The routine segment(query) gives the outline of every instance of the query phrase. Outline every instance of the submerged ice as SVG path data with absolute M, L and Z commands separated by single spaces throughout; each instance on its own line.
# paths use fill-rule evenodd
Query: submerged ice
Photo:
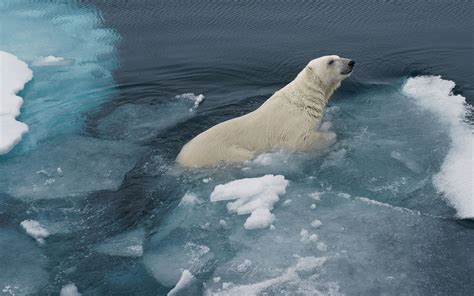
M 91 6 L 79 6 L 73 3 L 33 3 L 25 1 L 14 1 L 8 0 L 0 2 L 0 17 L 2 21 L 2 30 L 0 30 L 1 50 L 9 53 L 28 64 L 35 74 L 33 80 L 22 93 L 24 100 L 22 108 L 21 121 L 30 127 L 28 133 L 11 153 L 29 151 L 43 140 L 53 136 L 79 131 L 83 127 L 84 113 L 99 106 L 113 91 L 113 81 L 111 73 L 115 66 L 115 47 L 118 37 L 115 32 L 102 26 L 99 12 Z M 18 73 L 2 61 L 2 69 L 8 73 Z M 2 83 L 2 88 L 17 89 Z M 32 77 L 27 75 L 23 84 Z M 12 32 L 24 32 L 23 34 Z

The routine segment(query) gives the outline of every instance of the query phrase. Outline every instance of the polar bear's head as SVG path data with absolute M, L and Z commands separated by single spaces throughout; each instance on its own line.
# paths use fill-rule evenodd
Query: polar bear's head
M 332 93 L 336 88 L 340 86 L 341 81 L 348 77 L 352 72 L 355 62 L 349 59 L 340 57 L 336 55 L 330 55 L 328 56 L 324 56 L 313 60 L 309 62 L 305 69 L 308 79 L 313 80 Z

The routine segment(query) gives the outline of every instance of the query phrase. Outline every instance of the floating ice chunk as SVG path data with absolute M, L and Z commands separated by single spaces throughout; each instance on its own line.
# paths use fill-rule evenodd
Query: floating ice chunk
M 193 93 L 183 93 L 185 94 L 176 95 L 175 98 L 178 99 L 186 99 L 194 102 L 194 109 L 197 109 L 200 104 L 204 101 L 205 97 L 203 94 L 196 95 Z M 192 109 L 189 110 L 192 111 Z
M 23 135 L 28 131 L 28 127 L 25 123 L 20 122 L 15 119 L 20 113 L 20 109 L 23 103 L 23 99 L 15 94 L 23 89 L 25 84 L 32 79 L 33 75 L 27 64 L 20 60 L 15 56 L 6 52 L 0 51 L 0 136 L 0 155 L 8 153 L 21 139 Z
M 301 238 L 300 241 L 304 243 L 314 242 L 318 240 L 318 238 L 319 238 L 317 234 L 309 234 L 309 233 L 306 229 L 302 229 L 300 233 Z
M 138 229 L 123 233 L 112 237 L 107 239 L 103 242 L 99 244 L 95 247 L 95 250 L 102 253 L 114 256 L 131 257 L 141 257 L 143 254 L 143 244 L 145 237 L 145 232 L 143 228 L 138 228 Z
M 290 199 L 285 200 L 282 204 L 282 205 L 286 207 L 290 205 L 292 202 L 292 200 Z
M 320 220 L 316 219 L 315 219 L 311 222 L 311 226 L 315 228 L 319 228 L 322 224 L 322 222 Z
M 314 210 L 315 208 L 316 210 L 316 203 L 315 205 L 314 203 L 310 205 L 310 208 Z
M 286 193 L 286 189 L 288 182 L 282 175 L 266 175 L 258 178 L 248 178 L 237 180 L 221 185 L 217 185 L 211 194 L 210 198 L 211 202 L 230 200 L 237 200 L 227 204 L 228 211 L 240 215 L 247 214 L 251 214 L 243 226 L 247 229 L 264 228 L 269 227 L 274 220 L 274 215 L 270 212 L 273 208 L 273 206 L 279 199 L 279 195 Z
M 179 204 L 181 206 L 194 206 L 202 203 L 203 201 L 197 197 L 197 195 L 191 192 L 187 192 L 182 198 Z
M 69 196 L 79 196 L 88 192 L 98 190 L 117 189 L 121 183 L 126 172 L 133 168 L 141 148 L 129 143 L 96 139 L 92 138 L 72 136 L 44 143 L 42 149 L 38 149 L 28 154 L 18 157 L 11 161 L 0 166 L 0 188 L 5 188 L 8 194 L 21 199 L 46 199 Z M 61 166 L 61 173 L 56 169 Z M 18 178 L 20 174 L 22 178 Z
M 457 215 L 462 218 L 474 218 L 474 186 L 472 180 L 474 180 L 474 159 L 471 154 L 474 148 L 474 135 L 472 126 L 471 126 L 463 120 L 470 114 L 472 110 L 466 103 L 466 98 L 460 95 L 454 95 L 452 92 L 456 84 L 452 81 L 442 79 L 441 76 L 418 76 L 420 77 L 409 78 L 403 86 L 402 91 L 408 96 L 414 98 L 416 103 L 421 107 L 436 115 L 448 128 L 451 140 L 451 147 L 442 165 L 439 173 L 433 177 L 433 184 L 439 192 L 444 194 L 448 201 L 457 211 Z
M 390 155 L 392 158 L 399 161 L 404 165 L 410 170 L 413 172 L 418 174 L 422 172 L 422 168 L 414 161 L 410 159 L 405 155 L 401 154 L 401 153 L 396 151 L 392 151 Z
M 319 242 L 318 241 L 317 246 L 318 250 L 322 251 L 326 251 L 327 249 L 327 245 L 325 243 Z
M 40 67 L 47 66 L 60 66 L 67 65 L 73 63 L 73 60 L 62 58 L 64 57 L 58 57 L 51 55 L 44 57 L 39 57 L 34 60 L 31 65 Z
M 214 283 L 218 283 L 221 279 L 220 277 L 214 277 L 213 280 Z
M 342 192 L 340 192 L 336 194 L 338 195 L 336 196 L 343 198 L 348 199 L 352 196 L 350 194 Z
M 20 224 L 24 229 L 28 235 L 35 239 L 40 243 L 44 243 L 44 238 L 48 237 L 50 234 L 48 230 L 41 225 L 38 221 L 32 220 L 25 220 L 20 223 Z
M 316 201 L 320 201 L 321 199 L 321 195 L 322 193 L 317 191 L 315 192 L 309 194 L 309 195 L 312 199 Z
M 245 228 L 250 230 L 253 229 L 264 228 L 268 227 L 274 222 L 275 218 L 273 214 L 271 213 L 269 209 L 261 208 L 259 208 L 253 211 L 252 211 L 250 216 L 249 216 L 244 224 Z
M 60 291 L 60 296 L 81 296 L 81 292 L 80 294 L 77 287 L 73 282 L 62 287 Z
M 248 259 L 245 259 L 243 263 L 239 264 L 237 267 L 237 271 L 242 273 L 247 271 L 250 266 L 252 265 L 252 261 Z
M 168 292 L 167 296 L 174 296 L 178 294 L 181 291 L 190 285 L 195 278 L 189 270 L 184 270 L 182 273 L 180 278 L 173 289 Z

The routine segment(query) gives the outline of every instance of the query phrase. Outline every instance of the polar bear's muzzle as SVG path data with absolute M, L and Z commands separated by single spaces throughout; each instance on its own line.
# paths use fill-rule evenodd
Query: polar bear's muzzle
M 341 75 L 349 75 L 352 71 L 354 67 L 355 63 L 355 61 L 347 59 L 346 59 L 342 70 L 341 73 Z

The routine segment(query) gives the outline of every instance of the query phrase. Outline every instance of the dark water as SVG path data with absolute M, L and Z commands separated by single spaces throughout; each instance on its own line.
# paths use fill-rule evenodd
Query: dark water
M 79 113 L 82 120 L 73 131 L 44 136 L 32 149 L 21 145 L 0 161 L 0 220 L 1 270 L 7 270 L 0 288 L 6 287 L 10 278 L 29 287 L 16 294 L 54 295 L 66 284 L 75 283 L 82 295 L 166 295 L 176 282 L 182 269 L 189 269 L 197 279 L 182 295 L 212 294 L 253 295 L 247 290 L 220 290 L 223 282 L 233 282 L 237 287 L 276 278 L 280 280 L 257 292 L 267 295 L 470 295 L 474 289 L 472 278 L 474 242 L 473 221 L 456 215 L 457 211 L 431 184 L 451 146 L 449 133 L 434 116 L 419 109 L 399 91 L 407 76 L 436 75 L 456 83 L 455 92 L 472 104 L 474 96 L 474 36 L 473 1 L 137 1 L 86 1 L 70 5 L 69 9 L 96 9 L 100 20 L 95 27 L 114 31 L 113 53 L 96 54 L 97 64 L 113 62 L 112 85 L 96 69 L 93 77 L 105 85 L 91 85 L 90 107 Z M 327 153 L 319 156 L 289 155 L 269 166 L 249 165 L 250 169 L 224 168 L 187 172 L 173 167 L 173 161 L 181 146 L 197 134 L 217 123 L 253 111 L 275 91 L 291 81 L 309 60 L 327 54 L 336 54 L 356 60 L 355 71 L 330 100 L 327 117 L 338 137 L 338 143 Z M 267 229 L 245 232 L 242 217 L 227 213 L 223 204 L 210 203 L 208 198 L 215 185 L 246 177 L 259 177 L 266 174 L 283 174 L 291 183 L 283 200 L 292 200 L 289 207 L 275 206 L 276 233 Z M 294 265 L 296 256 L 329 257 L 321 270 L 298 271 L 295 279 L 278 278 Z M 53 233 L 41 247 L 24 235 L 18 223 L 26 219 L 39 220 Z M 300 231 L 316 217 L 323 222 L 318 234 L 328 251 L 300 243 Z M 173 100 L 176 95 L 191 92 L 205 95 L 206 101 L 190 114 L 191 104 Z M 194 192 L 205 202 L 194 209 L 184 209 L 177 204 L 186 192 Z M 137 240 L 143 246 L 143 255 L 116 255 L 126 242 Z M 322 192 L 322 199 L 313 215 L 307 195 L 315 191 Z M 389 158 L 392 151 L 401 151 L 416 167 Z M 101 251 L 96 246 L 124 233 L 129 235 Z M 250 259 L 253 265 L 248 272 L 239 273 L 234 270 L 245 259 Z M 55 183 L 48 187 L 34 187 L 42 178 Z M 381 202 L 385 207 L 361 202 L 359 197 Z M 34 91 L 25 89 L 25 101 L 34 95 Z M 17 250 L 21 250 L 20 259 L 10 258 Z M 340 196 L 343 192 L 350 194 L 350 201 Z M 65 174 L 54 173 L 60 165 Z M 208 184 L 201 181 L 206 177 L 212 178 Z M 230 224 L 220 228 L 220 220 Z M 207 247 L 210 251 L 196 255 Z

